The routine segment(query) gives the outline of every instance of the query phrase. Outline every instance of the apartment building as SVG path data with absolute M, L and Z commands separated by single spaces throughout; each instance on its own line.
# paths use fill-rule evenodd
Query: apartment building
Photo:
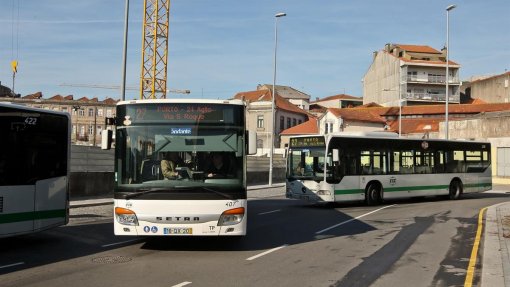
M 446 102 L 446 48 L 440 51 L 425 45 L 386 44 L 384 50 L 374 52 L 373 61 L 363 79 L 363 103 L 375 102 L 384 106 L 398 106 L 401 100 L 403 105 L 413 105 L 438 104 Z M 460 65 L 450 60 L 448 64 L 449 68 L 448 97 L 449 103 L 456 104 L 460 103 L 460 84 L 459 75 Z
M 73 144 L 88 145 L 99 145 L 101 141 L 101 132 L 106 129 L 105 121 L 106 117 L 115 117 L 115 112 L 116 100 L 110 98 L 100 101 L 96 98 L 89 99 L 84 97 L 74 100 L 72 95 L 66 96 L 56 95 L 46 99 L 43 96 L 39 91 L 38 93 L 32 94 L 17 98 L 7 97 L 0 97 L 0 101 L 15 103 L 33 107 L 69 113 L 71 117 L 72 129 L 71 140 Z
M 305 110 L 309 110 L 310 97 L 311 96 L 303 92 L 288 86 L 276 85 L 274 86 L 276 87 L 275 91 L 279 96 L 285 99 L 299 108 Z M 273 85 L 265 84 L 260 84 L 256 87 L 258 91 L 263 90 L 267 90 L 272 91 Z

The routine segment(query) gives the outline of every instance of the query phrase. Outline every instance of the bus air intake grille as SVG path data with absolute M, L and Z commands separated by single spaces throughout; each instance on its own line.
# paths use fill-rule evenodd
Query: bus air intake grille
M 0 197 L 0 213 L 3 213 L 3 197 Z

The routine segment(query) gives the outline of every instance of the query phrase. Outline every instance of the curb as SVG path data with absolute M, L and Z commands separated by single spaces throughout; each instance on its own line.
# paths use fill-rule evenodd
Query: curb
M 506 265 L 505 260 L 508 265 L 508 255 L 503 258 L 503 254 L 508 254 L 502 227 L 500 224 L 500 213 L 499 208 L 503 205 L 510 204 L 509 202 L 504 202 L 488 207 L 487 210 L 485 220 L 485 228 L 483 244 L 482 267 L 480 286 L 505 286 L 505 276 L 503 266 Z

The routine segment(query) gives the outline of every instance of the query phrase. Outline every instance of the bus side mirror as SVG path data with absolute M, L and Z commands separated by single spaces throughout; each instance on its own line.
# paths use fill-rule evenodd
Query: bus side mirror
M 112 130 L 103 130 L 101 136 L 101 149 L 106 150 L 107 150 L 111 149 L 112 141 L 112 137 L 113 133 Z
M 333 156 L 333 162 L 339 162 L 340 158 L 339 160 L 339 151 L 338 149 L 334 149 L 332 150 Z
M 247 150 L 248 150 L 247 154 L 250 155 L 256 154 L 257 152 L 257 135 L 255 131 L 249 131 L 251 130 L 247 131 L 248 146 Z

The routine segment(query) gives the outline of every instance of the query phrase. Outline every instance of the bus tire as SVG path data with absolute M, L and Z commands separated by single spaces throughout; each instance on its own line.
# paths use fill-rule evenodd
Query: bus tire
M 458 180 L 454 180 L 450 183 L 449 190 L 449 195 L 448 195 L 450 200 L 455 200 L 460 199 L 462 192 L 462 185 L 460 181 Z
M 367 188 L 366 190 L 365 197 L 367 205 L 371 206 L 380 204 L 382 201 L 382 190 L 379 184 L 375 183 L 370 183 Z

